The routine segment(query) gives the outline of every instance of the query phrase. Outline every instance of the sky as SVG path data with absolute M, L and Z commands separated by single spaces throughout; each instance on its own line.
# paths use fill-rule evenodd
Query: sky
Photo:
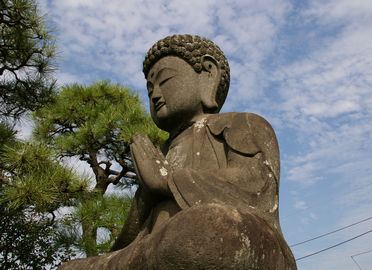
M 315 0 L 311 1 L 267 0 L 202 0 L 174 1 L 157 0 L 67 0 L 61 1 L 37 0 L 49 24 L 55 31 L 58 49 L 58 69 L 56 75 L 59 85 L 74 83 L 89 84 L 98 80 L 107 79 L 128 87 L 140 95 L 147 106 L 146 85 L 142 70 L 142 62 L 148 49 L 158 40 L 172 34 L 196 34 L 212 40 L 223 50 L 229 61 L 231 70 L 231 81 L 230 90 L 223 111 L 252 112 L 262 115 L 272 124 L 279 140 L 281 159 L 280 216 L 283 233 L 290 245 L 340 228 L 372 216 L 372 100 L 372 0 Z M 350 257 L 372 249 L 372 232 L 363 236 L 332 249 L 298 261 L 298 269 L 304 270 L 317 269 L 360 269 Z M 299 258 L 329 247 L 366 232 L 372 229 L 372 219 L 312 242 L 291 248 L 295 256 Z M 372 252 L 353 257 L 362 270 L 372 266 Z

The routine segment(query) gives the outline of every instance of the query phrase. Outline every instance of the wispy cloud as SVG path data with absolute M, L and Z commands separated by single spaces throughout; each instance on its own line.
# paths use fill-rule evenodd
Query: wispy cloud
M 229 100 L 229 107 L 237 107 L 237 101 L 251 99 L 262 91 L 264 79 L 263 59 L 273 50 L 275 37 L 280 27 L 284 22 L 285 15 L 291 8 L 287 1 L 236 1 L 223 2 L 207 1 L 156 1 L 121 1 L 115 0 L 106 5 L 101 1 L 52 1 L 45 4 L 48 13 L 57 27 L 59 34 L 59 46 L 65 63 L 75 64 L 74 68 L 77 73 L 91 71 L 89 80 L 93 80 L 108 76 L 124 84 L 139 89 L 144 89 L 144 82 L 141 72 L 144 55 L 154 42 L 168 35 L 178 33 L 187 33 L 198 34 L 213 39 L 229 57 L 232 71 L 232 88 L 234 92 Z
M 296 202 L 295 200 L 293 207 L 296 209 L 304 210 L 308 208 L 306 205 L 307 204 L 303 201 L 297 200 Z
M 330 173 L 338 174 L 338 178 L 353 178 L 370 170 L 368 164 L 372 164 L 371 146 L 372 130 L 370 123 L 372 119 L 372 97 L 371 93 L 372 85 L 372 4 L 367 1 L 315 1 L 302 14 L 305 24 L 311 22 L 322 26 L 324 30 L 318 32 L 317 38 L 322 46 L 313 45 L 306 58 L 302 58 L 289 64 L 285 67 L 281 66 L 275 73 L 274 81 L 279 84 L 278 91 L 282 101 L 278 107 L 281 117 L 283 127 L 292 127 L 298 134 L 303 151 L 301 156 L 293 156 L 287 160 L 290 167 L 288 179 L 308 183 L 314 183 Z M 330 30 L 336 31 L 329 35 Z
M 372 3 L 368 1 L 311 1 L 304 9 L 300 9 L 293 16 L 301 19 L 299 28 L 304 31 L 305 42 L 299 50 L 303 55 L 287 59 L 278 65 L 272 79 L 272 84 L 280 101 L 273 105 L 275 109 L 273 113 L 282 136 L 286 136 L 290 130 L 296 139 L 290 147 L 297 150 L 285 155 L 284 164 L 287 169 L 283 175 L 284 180 L 290 180 L 303 187 L 303 194 L 307 189 L 316 190 L 318 195 L 324 190 L 328 190 L 326 197 L 312 195 L 309 210 L 319 212 L 317 223 L 304 224 L 302 219 L 311 217 L 309 212 L 298 213 L 297 223 L 300 228 L 293 227 L 299 234 L 320 227 L 319 231 L 325 232 L 367 216 L 370 212 L 372 186 L 371 181 L 372 165 L 372 130 L 371 126 L 372 116 Z M 371 235 L 360 239 L 310 258 L 298 263 L 301 269 L 327 269 L 351 269 L 355 266 L 349 256 L 370 248 Z M 305 255 L 367 231 L 369 227 L 362 226 L 330 238 L 324 239 L 321 243 L 295 249 L 295 255 L 300 256 Z M 294 204 L 294 209 L 299 206 Z M 285 38 L 288 32 L 284 32 Z

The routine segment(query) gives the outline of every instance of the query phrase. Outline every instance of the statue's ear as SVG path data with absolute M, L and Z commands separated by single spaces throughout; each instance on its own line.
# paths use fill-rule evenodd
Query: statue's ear
M 220 83 L 221 75 L 221 70 L 219 62 L 212 56 L 208 55 L 204 55 L 201 59 L 202 70 L 201 74 L 202 80 L 200 81 L 201 85 L 202 92 L 201 93 L 201 97 L 202 103 L 205 109 L 210 112 L 218 110 L 218 104 L 216 100 L 217 91 Z

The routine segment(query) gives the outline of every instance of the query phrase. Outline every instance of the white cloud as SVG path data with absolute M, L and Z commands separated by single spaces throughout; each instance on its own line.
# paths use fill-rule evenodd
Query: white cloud
M 293 207 L 296 209 L 304 210 L 308 208 L 305 202 L 303 201 L 297 200 L 299 201 L 295 201 Z
M 16 122 L 15 128 L 17 132 L 16 134 L 17 138 L 21 139 L 22 140 L 29 140 L 32 136 L 32 131 L 34 127 L 34 125 L 32 121 L 31 122 L 31 117 L 30 115 L 26 115 Z
M 264 75 L 262 62 L 273 49 L 275 36 L 284 20 L 284 16 L 291 8 L 287 1 L 235 1 L 223 2 L 211 1 L 157 1 L 155 5 L 154 1 L 123 1 L 113 0 L 108 4 L 101 1 L 53 1 L 43 4 L 58 29 L 59 36 L 58 45 L 65 63 L 75 63 L 76 72 L 95 71 L 84 81 L 89 81 L 109 77 L 136 89 L 143 89 L 145 84 L 141 72 L 144 55 L 153 43 L 169 34 L 180 33 L 189 33 L 202 35 L 212 39 L 223 49 L 228 56 L 232 65 L 233 88 L 235 92 L 229 100 L 229 108 L 238 107 L 237 102 L 244 104 L 244 99 L 249 101 L 264 89 L 263 79 Z
M 370 142 L 372 131 L 370 124 L 372 117 L 372 97 L 371 93 L 372 83 L 372 27 L 372 5 L 367 1 L 315 1 L 303 14 L 305 21 L 314 20 L 324 28 L 336 29 L 333 36 L 323 36 L 318 34 L 319 44 L 326 40 L 325 46 L 312 46 L 310 55 L 276 71 L 273 81 L 279 82 L 280 86 L 278 91 L 282 101 L 279 107 L 283 127 L 287 126 L 296 130 L 303 148 L 302 155 L 293 156 L 286 161 L 290 168 L 288 178 L 292 180 L 310 184 L 322 179 L 325 174 L 334 173 L 340 178 L 359 178 L 368 171 L 372 160 L 370 153 L 372 149 Z M 337 24 L 339 28 L 333 28 Z
M 312 1 L 312 3 L 306 11 L 306 15 L 310 17 L 321 21 L 322 23 L 327 24 L 335 23 L 335 21 L 340 20 L 339 23 L 343 23 L 348 22 L 354 23 L 357 18 L 358 21 L 366 19 L 371 20 L 370 16 L 372 12 L 372 5 L 371 1 L 365 0 L 356 0 L 352 1 L 346 0 L 329 0 L 325 1 L 319 0 L 315 0 L 317 1 Z
M 323 227 L 325 232 L 330 231 L 330 224 L 335 228 L 349 224 L 369 215 L 372 201 L 371 196 L 372 188 L 370 179 L 372 159 L 372 130 L 371 126 L 372 116 L 372 61 L 372 3 L 368 1 L 313 1 L 305 11 L 300 15 L 304 23 L 305 36 L 310 32 L 315 33 L 308 47 L 304 49 L 306 57 L 297 57 L 285 67 L 281 66 L 277 69 L 272 80 L 279 85 L 277 89 L 281 101 L 275 111 L 279 116 L 282 132 L 289 128 L 296 133 L 297 141 L 293 141 L 293 147 L 298 150 L 285 157 L 284 164 L 288 168 L 283 177 L 303 186 L 305 190 L 315 186 L 317 191 L 324 190 L 332 190 L 327 200 L 316 196 L 315 202 L 323 201 L 322 207 L 316 210 L 312 208 L 317 213 L 328 212 L 331 218 L 342 214 L 342 220 L 333 219 L 332 223 L 320 214 L 319 223 L 311 226 L 320 226 L 326 222 L 331 223 Z M 349 256 L 370 249 L 371 234 L 362 238 L 310 258 L 299 261 L 299 269 L 351 269 L 356 267 Z M 313 248 L 305 247 L 294 250 L 297 257 L 316 251 L 364 232 L 371 228 L 368 224 L 325 239 L 323 244 L 314 243 Z M 298 212 L 298 225 L 304 224 L 304 217 Z M 299 232 L 307 229 L 295 229 Z M 364 263 L 364 267 L 370 266 Z
M 58 85 L 62 86 L 67 84 L 71 84 L 77 82 L 81 80 L 81 79 L 82 78 L 77 75 L 66 72 L 57 72 L 57 75 L 56 75 L 58 79 Z

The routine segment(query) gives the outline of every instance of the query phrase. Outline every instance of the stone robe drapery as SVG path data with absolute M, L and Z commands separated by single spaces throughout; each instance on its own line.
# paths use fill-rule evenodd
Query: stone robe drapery
M 277 141 L 274 132 L 268 122 L 258 115 L 247 113 L 224 113 L 226 114 L 211 115 L 207 118 L 199 120 L 187 134 L 191 139 L 184 147 L 177 145 L 177 137 L 175 147 L 171 144 L 167 156 L 172 164 L 172 149 L 179 146 L 180 150 L 175 151 L 176 158 L 174 158 L 176 167 L 172 179 L 168 184 L 177 203 L 183 209 L 205 203 L 220 203 L 230 205 L 239 209 L 244 212 L 248 211 L 254 213 L 263 218 L 271 225 L 278 228 L 278 197 L 279 175 L 279 153 Z M 177 159 L 181 159 L 181 164 Z
M 160 199 L 141 186 L 137 192 L 128 218 L 120 236 L 113 247 L 117 251 L 106 255 L 81 261 L 81 265 L 90 266 L 94 264 L 93 269 L 263 269 L 296 269 L 293 256 L 282 235 L 278 218 L 279 154 L 277 141 L 273 130 L 267 121 L 257 115 L 249 113 L 225 113 L 209 115 L 199 120 L 172 140 L 166 148 L 166 158 L 173 168 L 173 174 L 168 183 L 172 196 Z M 72 264 L 62 270 L 85 269 Z

